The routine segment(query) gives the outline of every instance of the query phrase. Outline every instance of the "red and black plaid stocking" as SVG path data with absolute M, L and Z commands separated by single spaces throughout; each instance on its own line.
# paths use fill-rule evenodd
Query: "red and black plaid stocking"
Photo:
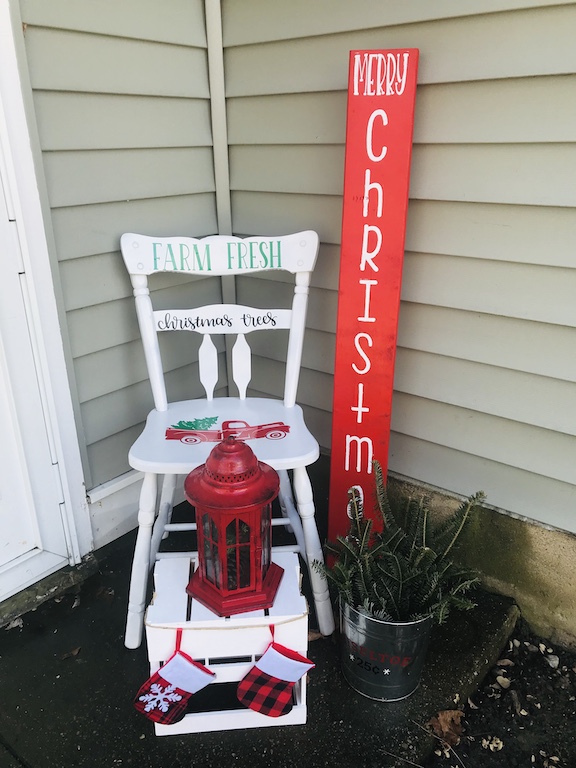
M 195 661 L 189 656 L 179 650 L 182 630 L 178 630 L 177 637 L 177 649 L 171 658 L 141 686 L 134 700 L 134 705 L 137 710 L 153 721 L 163 724 L 173 724 L 183 719 L 191 696 L 207 686 L 214 679 L 215 674 L 203 665 Z
M 310 660 L 295 651 L 276 643 L 272 643 L 255 665 L 238 685 L 237 694 L 239 701 L 247 707 L 270 717 L 277 717 L 289 713 L 292 708 L 292 694 L 295 683 L 315 666 Z

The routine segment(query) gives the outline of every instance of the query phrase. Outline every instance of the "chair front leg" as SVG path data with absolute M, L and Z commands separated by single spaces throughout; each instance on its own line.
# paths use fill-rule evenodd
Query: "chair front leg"
M 313 565 L 314 561 L 324 562 L 323 553 L 315 518 L 315 509 L 311 484 L 307 471 L 305 467 L 298 467 L 293 470 L 295 496 L 299 514 L 302 521 L 310 579 L 320 632 L 326 636 L 332 634 L 335 628 L 334 617 L 326 577 L 315 569 Z
M 157 485 L 157 475 L 150 473 L 145 473 L 140 495 L 138 518 L 138 531 L 132 567 L 129 595 L 125 640 L 126 647 L 132 649 L 138 648 L 141 644 L 143 625 L 143 619 L 149 571 L 150 548 L 152 531 L 156 509 Z

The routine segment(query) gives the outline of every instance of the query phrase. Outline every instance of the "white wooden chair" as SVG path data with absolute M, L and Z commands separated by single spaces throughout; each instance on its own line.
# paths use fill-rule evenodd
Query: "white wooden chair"
M 307 231 L 286 236 L 238 238 L 230 236 L 214 236 L 198 239 L 183 237 L 151 237 L 129 233 L 121 237 L 121 252 L 131 278 L 155 408 L 149 413 L 144 430 L 129 452 L 130 466 L 144 473 L 138 516 L 138 531 L 131 577 L 125 645 L 131 649 L 140 646 L 148 577 L 157 557 L 161 539 L 172 530 L 195 529 L 195 524 L 170 523 L 177 479 L 205 461 L 214 444 L 229 434 L 248 441 L 258 458 L 277 470 L 280 477 L 280 506 L 284 517 L 278 522 L 289 524 L 297 542 L 292 549 L 299 552 L 308 567 L 320 632 L 328 636 L 335 628 L 326 579 L 312 567 L 312 561 L 324 559 L 316 525 L 312 490 L 306 467 L 317 460 L 320 446 L 305 426 L 301 407 L 295 404 L 301 360 L 310 277 L 318 251 L 318 234 Z M 292 309 L 262 309 L 234 304 L 222 304 L 184 309 L 153 311 L 147 276 L 161 272 L 215 276 L 242 275 L 281 269 L 296 276 Z M 205 398 L 168 403 L 157 333 L 176 329 L 192 331 L 204 336 L 198 354 L 199 377 L 205 392 Z M 284 399 L 246 397 L 251 375 L 251 352 L 245 337 L 254 331 L 273 328 L 289 330 Z M 230 356 L 238 397 L 213 397 L 218 378 L 218 353 L 211 336 L 221 334 L 237 336 Z M 157 481 L 163 476 L 161 492 Z

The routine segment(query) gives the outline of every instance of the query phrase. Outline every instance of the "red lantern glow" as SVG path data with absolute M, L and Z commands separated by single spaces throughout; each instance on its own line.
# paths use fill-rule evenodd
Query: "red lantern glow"
M 272 606 L 284 570 L 271 561 L 271 507 L 279 489 L 279 477 L 273 468 L 259 461 L 247 444 L 230 437 L 213 448 L 205 464 L 192 471 L 186 479 L 184 487 L 186 498 L 196 508 L 199 564 L 187 588 L 188 593 L 220 616 L 227 616 L 246 611 L 268 608 Z

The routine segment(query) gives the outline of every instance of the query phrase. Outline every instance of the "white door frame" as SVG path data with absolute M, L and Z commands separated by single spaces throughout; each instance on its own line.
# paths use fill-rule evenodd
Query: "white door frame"
M 17 3 L 12 7 L 17 33 L 13 32 L 10 0 L 0 0 L 0 134 L 5 162 L 2 173 L 10 219 L 14 220 L 19 241 L 26 281 L 29 324 L 52 461 L 57 467 L 62 489 L 62 516 L 67 538 L 70 563 L 78 563 L 84 555 L 92 550 L 92 534 L 73 408 L 50 262 L 48 239 L 51 235 L 49 208 L 43 213 L 42 200 L 34 162 L 34 147 L 39 151 L 33 122 L 27 120 L 24 92 L 31 93 L 25 68 L 19 69 L 16 36 L 21 28 Z

